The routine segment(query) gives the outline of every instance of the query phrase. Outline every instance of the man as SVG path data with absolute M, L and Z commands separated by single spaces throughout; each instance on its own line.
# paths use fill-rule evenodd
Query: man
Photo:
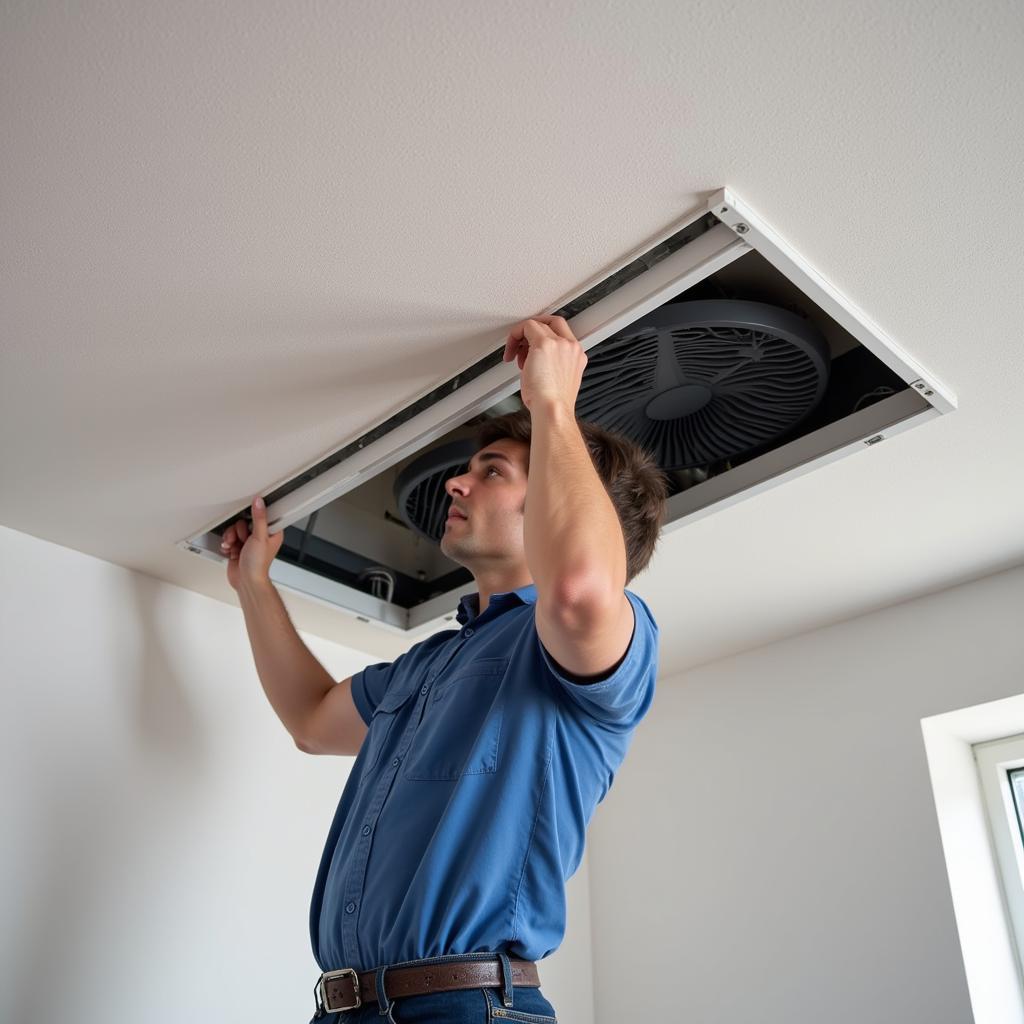
M 562 317 L 538 316 L 518 324 L 507 337 L 504 360 L 518 360 L 524 411 L 484 423 L 468 472 L 445 482 L 452 502 L 441 545 L 445 555 L 470 569 L 479 590 L 460 601 L 457 629 L 436 633 L 390 663 L 376 663 L 335 685 L 296 634 L 266 574 L 283 536 L 269 537 L 261 501 L 253 502 L 253 533 L 240 521 L 224 533 L 229 578 L 239 595 L 263 688 L 300 749 L 312 753 L 357 754 L 327 838 L 312 898 L 310 924 L 314 955 L 320 967 L 314 1020 L 371 1021 L 402 1007 L 417 1020 L 505 1019 L 553 1023 L 555 1010 L 541 992 L 536 962 L 559 947 L 565 928 L 564 883 L 579 867 L 589 818 L 610 787 L 636 727 L 653 701 L 659 630 L 647 605 L 625 587 L 652 557 L 664 510 L 667 481 L 647 454 L 628 440 L 575 418 L 574 407 L 588 357 Z

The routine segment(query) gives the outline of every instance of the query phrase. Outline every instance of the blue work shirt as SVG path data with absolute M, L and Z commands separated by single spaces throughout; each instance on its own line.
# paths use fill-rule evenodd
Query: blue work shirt
M 585 684 L 561 669 L 541 643 L 535 624 L 536 586 L 492 595 L 485 613 L 479 614 L 479 592 L 461 598 L 457 618 L 463 628 L 439 631 L 392 661 L 370 665 L 352 677 L 352 699 L 369 728 L 346 783 L 326 841 L 311 902 L 310 925 L 313 954 L 322 971 L 351 967 L 361 971 L 404 961 L 451 954 L 501 951 L 526 960 L 541 960 L 561 945 L 566 921 L 565 883 L 582 859 L 587 823 L 610 787 L 636 728 L 654 698 L 659 629 L 645 601 L 626 589 L 635 613 L 629 649 L 607 677 Z

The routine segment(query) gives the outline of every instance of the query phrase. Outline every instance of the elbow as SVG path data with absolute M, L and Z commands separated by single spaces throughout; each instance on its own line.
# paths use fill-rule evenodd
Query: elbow
M 593 620 L 601 618 L 609 607 L 613 607 L 620 603 L 625 587 L 617 588 L 608 581 L 607 577 L 592 574 L 589 578 L 578 578 L 573 584 L 561 587 L 559 605 L 567 624 L 585 628 Z

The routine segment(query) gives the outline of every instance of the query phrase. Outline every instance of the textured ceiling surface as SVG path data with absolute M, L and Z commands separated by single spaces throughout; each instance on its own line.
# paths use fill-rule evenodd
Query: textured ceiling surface
M 501 344 L 514 321 L 546 310 L 728 185 L 923 367 L 956 393 L 959 410 L 663 536 L 650 568 L 632 583 L 661 624 L 663 672 L 673 671 L 1024 562 L 1024 346 L 1022 53 L 1024 16 L 1018 3 L 661 3 L 357 4 L 138 3 L 71 5 L 5 2 L 0 37 L 2 324 L 0 524 L 234 602 L 221 567 L 176 549 L 175 541 L 224 516 Z M 409 643 L 298 597 L 285 596 L 296 625 L 390 659 Z

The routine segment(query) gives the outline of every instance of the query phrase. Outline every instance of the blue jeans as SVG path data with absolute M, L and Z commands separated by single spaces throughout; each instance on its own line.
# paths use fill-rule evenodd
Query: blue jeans
M 332 1013 L 311 1020 L 309 1024 L 491 1024 L 495 1022 L 524 1022 L 528 1024 L 557 1024 L 555 1009 L 538 987 L 512 986 L 510 990 L 512 1006 L 507 1006 L 501 997 L 505 987 L 488 987 L 435 992 L 390 999 L 386 993 L 386 970 L 391 968 L 378 968 L 376 980 L 378 1001 L 364 1004 L 357 1009 Z M 403 963 L 402 966 L 436 964 L 461 961 L 497 959 L 504 961 L 504 978 L 511 980 L 511 973 L 506 953 L 473 953 L 436 957 Z

